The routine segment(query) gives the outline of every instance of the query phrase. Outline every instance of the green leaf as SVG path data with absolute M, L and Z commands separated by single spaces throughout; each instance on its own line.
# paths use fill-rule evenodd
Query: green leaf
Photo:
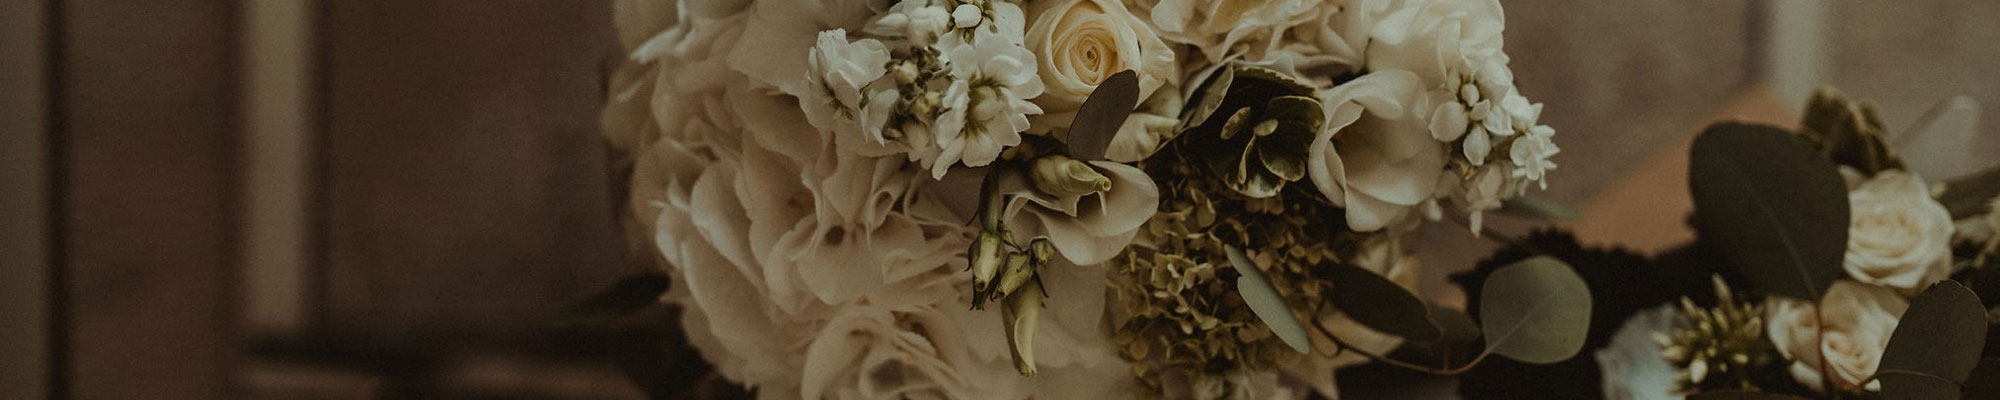
M 1944 186 L 1945 190 L 1939 200 L 1949 211 L 1954 220 L 1961 219 L 1990 212 L 1988 207 L 1995 198 L 2000 196 L 2000 165 L 1980 172 L 1947 181 Z
M 1296 317 L 1268 279 L 1248 257 L 1238 248 L 1226 245 L 1225 250 L 1231 263 L 1240 274 L 1236 282 L 1238 291 L 1245 303 L 1260 320 L 1278 337 L 1286 344 L 1299 353 L 1306 354 L 1310 352 L 1306 328 Z
M 1327 296 L 1334 306 L 1355 321 L 1381 332 L 1416 340 L 1433 341 L 1442 337 L 1441 328 L 1431 320 L 1427 305 L 1415 295 L 1392 281 L 1365 269 L 1345 264 L 1333 264 L 1322 267 L 1327 280 L 1336 285 Z
M 1537 256 L 1494 271 L 1483 286 L 1479 310 L 1487 351 L 1528 363 L 1547 364 L 1563 361 L 1575 355 L 1582 349 L 1588 332 L 1592 300 L 1586 283 L 1562 261 L 1546 256 Z
M 665 274 L 657 272 L 647 272 L 621 279 L 604 291 L 564 308 L 559 314 L 557 320 L 558 324 L 566 326 L 589 325 L 607 323 L 638 311 L 659 301 L 659 296 L 669 288 L 670 280 Z
M 1970 290 L 1954 281 L 1946 280 L 1935 284 L 1914 299 L 1896 327 L 1882 356 L 1878 376 L 1882 383 L 1882 391 L 1886 399 L 1941 399 L 1956 398 L 1961 390 L 1959 383 L 1964 382 L 1978 363 L 1986 336 L 1985 310 L 1977 296 Z
M 1567 221 L 1579 219 L 1581 214 L 1567 205 L 1555 201 L 1533 197 L 1523 196 L 1504 200 L 1499 212 L 1505 214 L 1525 218 L 1554 221 Z
M 1834 165 L 1802 139 L 1772 127 L 1734 123 L 1715 124 L 1695 140 L 1690 161 L 1690 179 L 1696 217 L 1696 226 L 1700 239 L 1711 244 L 1759 288 L 1782 295 L 1803 299 L 1817 299 L 1836 278 L 1843 276 L 1842 259 L 1846 250 L 1849 219 L 1846 188 Z
M 1458 310 L 1433 304 L 1428 306 L 1430 316 L 1442 333 L 1440 339 L 1447 343 L 1463 343 L 1477 341 L 1481 335 L 1480 327 L 1465 313 Z
M 1140 92 L 1135 71 L 1125 70 L 1112 75 L 1103 80 L 1081 105 L 1070 127 L 1068 139 L 1068 150 L 1071 157 L 1085 161 L 1102 160 L 1110 142 L 1137 104 Z
M 1803 400 L 1804 398 L 1795 396 L 1779 394 L 1747 391 L 1710 391 L 1687 395 L 1686 400 Z

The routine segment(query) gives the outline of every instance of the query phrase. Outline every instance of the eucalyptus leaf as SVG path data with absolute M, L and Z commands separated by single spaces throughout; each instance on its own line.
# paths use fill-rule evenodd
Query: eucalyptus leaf
M 1336 285 L 1327 296 L 1334 306 L 1355 321 L 1381 332 L 1414 340 L 1433 341 L 1442 337 L 1443 333 L 1438 325 L 1431 320 L 1428 307 L 1417 296 L 1393 282 L 1368 270 L 1345 264 L 1334 264 L 1322 267 L 1327 280 Z
M 1781 394 L 1746 391 L 1709 391 L 1700 393 L 1691 394 L 1686 397 L 1686 400 L 1804 400 L 1804 398 L 1795 396 Z
M 1236 282 L 1238 291 L 1245 303 L 1258 318 L 1278 337 L 1286 344 L 1299 353 L 1306 354 L 1310 352 L 1306 328 L 1297 318 L 1269 280 L 1241 250 L 1233 246 L 1225 246 L 1225 250 L 1232 265 L 1240 274 Z
M 621 279 L 605 290 L 564 308 L 558 315 L 558 324 L 567 326 L 586 325 L 607 323 L 634 313 L 658 302 L 661 295 L 669 288 L 670 280 L 665 274 L 657 272 L 646 272 Z
M 1944 186 L 1945 190 L 1939 200 L 1948 210 L 1954 220 L 1966 218 L 1991 212 L 1988 207 L 1995 198 L 2000 196 L 2000 165 L 1976 173 L 1947 181 Z
M 1135 70 L 1124 70 L 1108 77 L 1100 82 L 1097 87 L 1080 106 L 1069 130 L 1068 145 L 1070 156 L 1083 161 L 1093 161 L 1102 160 L 1109 145 L 1121 126 L 1137 105 L 1140 92 Z
M 1433 304 L 1428 306 L 1429 315 L 1441 332 L 1441 341 L 1448 343 L 1463 343 L 1477 341 L 1481 335 L 1480 327 L 1468 316 L 1464 312 L 1454 309 Z
M 1712 126 L 1694 141 L 1690 164 L 1690 180 L 1695 209 L 1696 226 L 1700 239 L 1713 245 L 1756 286 L 1773 293 L 1803 299 L 1817 299 L 1836 278 L 1843 276 L 1842 261 L 1846 248 L 1849 219 L 1846 187 L 1835 166 L 1803 139 L 1773 127 L 1723 122 Z
M 1577 354 L 1583 347 L 1589 328 L 1592 300 L 1586 283 L 1568 266 L 1557 259 L 1545 256 L 1538 256 L 1499 269 L 1489 277 L 1482 288 L 1479 313 L 1487 351 L 1527 363 L 1546 364 L 1561 362 Z
M 1977 296 L 1970 290 L 1954 281 L 1946 280 L 1935 284 L 1914 299 L 1896 327 L 1882 355 L 1878 376 L 1882 383 L 1882 392 L 1887 399 L 1948 399 L 1957 397 L 1964 382 L 1977 364 L 1986 338 L 1985 310 Z
M 1581 214 L 1569 206 L 1552 200 L 1525 196 L 1503 200 L 1499 213 L 1525 218 L 1554 221 L 1567 221 L 1579 219 Z

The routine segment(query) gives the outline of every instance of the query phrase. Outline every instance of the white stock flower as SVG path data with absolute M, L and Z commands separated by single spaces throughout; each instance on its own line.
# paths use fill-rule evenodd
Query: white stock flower
M 1553 129 L 1543 125 L 1537 125 L 1530 129 L 1527 134 L 1513 138 L 1510 154 L 1511 161 L 1518 167 L 1513 172 L 1513 176 L 1539 182 L 1542 188 L 1546 188 L 1545 174 L 1547 170 L 1555 169 L 1556 165 L 1550 158 L 1561 151 L 1552 141 Z
M 1951 259 L 1950 242 L 1953 229 L 1953 221 L 1948 211 L 1932 197 L 1924 181 L 1913 174 L 1898 170 L 1888 170 L 1879 173 L 1848 193 L 1851 212 L 1848 243 L 1843 265 L 1848 275 L 1858 281 L 1909 291 L 1919 290 L 1949 275 Z
M 1045 93 L 1034 100 L 1046 113 L 1035 119 L 1037 129 L 1067 128 L 1080 104 L 1110 75 L 1126 70 L 1135 70 L 1139 81 L 1139 100 L 1148 99 L 1165 84 L 1178 81 L 1180 71 L 1173 52 L 1142 19 L 1129 12 L 1123 4 L 1115 0 L 1068 0 L 1040 13 L 1027 33 L 1026 44 L 1035 55 L 1039 75 L 1046 87 Z
M 1219 62 L 1231 55 L 1240 54 L 1245 50 L 1261 53 L 1279 47 L 1282 41 L 1278 40 L 1287 29 L 1312 20 L 1319 16 L 1317 9 L 1326 6 L 1319 0 L 1161 0 L 1151 8 L 1151 19 L 1163 39 L 1196 47 L 1212 62 Z M 1259 48 L 1238 50 L 1238 46 Z
M 1043 92 L 1043 85 L 1037 77 L 1032 53 L 989 32 L 980 31 L 972 43 L 954 48 L 950 53 L 952 81 L 943 98 L 945 112 L 937 119 L 935 136 L 941 152 L 932 167 L 933 177 L 941 177 L 952 165 L 983 166 L 995 160 L 1003 149 L 1021 143 L 1019 134 L 1029 128 L 1028 114 L 1041 114 L 1042 109 L 1028 101 Z
M 1322 92 L 1318 95 L 1326 110 L 1327 123 L 1311 146 L 1307 169 L 1316 187 L 1331 201 L 1344 208 L 1349 228 L 1359 232 L 1373 231 L 1408 217 L 1414 208 L 1432 199 L 1438 182 L 1438 174 L 1447 164 L 1446 144 L 1433 139 L 1426 120 L 1425 95 L 1416 76 L 1406 71 L 1377 71 Z
M 885 74 L 890 57 L 884 44 L 874 38 L 848 42 L 844 28 L 820 32 L 817 43 L 810 51 L 800 104 L 811 124 L 823 130 L 838 131 L 858 129 L 859 111 L 865 101 L 862 89 Z
M 1839 279 L 1830 287 L 1821 301 L 1824 322 L 1815 317 L 1815 304 L 1801 300 L 1773 296 L 1766 301 L 1765 316 L 1767 335 L 1783 358 L 1794 361 L 1789 368 L 1791 375 L 1801 384 L 1822 391 L 1821 361 L 1826 361 L 1825 369 L 1832 374 L 1827 378 L 1834 386 L 1849 390 L 1860 389 L 1879 390 L 1879 382 L 1862 383 L 1875 374 L 1890 336 L 1909 303 L 1891 289 Z
M 835 29 L 858 30 L 877 12 L 872 9 L 875 0 L 760 0 L 746 8 L 747 17 L 730 22 L 742 30 L 743 39 L 735 42 L 727 57 L 728 68 L 749 77 L 753 81 L 795 96 L 804 96 L 805 90 L 799 78 L 806 73 L 807 64 L 799 62 L 799 57 L 816 44 L 816 39 L 823 31 Z

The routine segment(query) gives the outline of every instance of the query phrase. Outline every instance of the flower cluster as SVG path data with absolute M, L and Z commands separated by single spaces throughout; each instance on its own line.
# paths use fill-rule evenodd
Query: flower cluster
M 680 307 L 690 342 L 725 376 L 771 397 L 1085 398 L 1150 393 L 1179 398 L 1265 397 L 1313 392 L 1335 396 L 1332 369 L 1365 359 L 1344 349 L 1386 352 L 1401 339 L 1363 327 L 1323 301 L 1342 286 L 1325 271 L 1335 265 L 1359 267 L 1408 289 L 1417 263 L 1402 243 L 1425 221 L 1466 212 L 1477 230 L 1481 213 L 1545 180 L 1557 149 L 1536 105 L 1518 91 L 1501 45 L 1502 13 L 1496 0 L 893 0 L 619 0 L 616 17 L 628 54 L 603 117 L 619 158 L 631 171 L 628 227 L 676 283 L 663 300 Z M 1293 354 L 1240 300 L 1223 245 L 1252 253 L 1293 313 L 1316 328 L 1312 354 Z

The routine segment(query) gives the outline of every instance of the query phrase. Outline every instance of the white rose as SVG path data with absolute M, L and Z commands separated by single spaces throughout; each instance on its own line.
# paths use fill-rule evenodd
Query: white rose
M 1789 370 L 1797 382 L 1822 391 L 1821 361 L 1826 361 L 1825 370 L 1833 375 L 1826 380 L 1845 390 L 1865 389 L 1870 391 L 1879 390 L 1880 382 L 1870 382 L 1864 387 L 1861 383 L 1874 375 L 1890 336 L 1908 305 L 1907 301 L 1888 288 L 1841 280 L 1835 282 L 1820 301 L 1824 307 L 1824 327 L 1815 315 L 1815 307 L 1811 302 L 1781 297 L 1771 297 L 1765 304 L 1766 333 L 1782 356 L 1794 361 Z
M 1153 6 L 1150 16 L 1163 39 L 1195 46 L 1212 62 L 1219 62 L 1228 56 L 1248 52 L 1260 54 L 1280 46 L 1282 41 L 1273 39 L 1280 37 L 1285 30 L 1320 17 L 1319 7 L 1326 7 L 1318 0 L 1162 0 Z M 1261 48 L 1237 49 L 1240 44 Z
M 1040 77 L 1046 87 L 1045 92 L 1034 100 L 1046 113 L 1036 120 L 1038 129 L 1067 128 L 1081 103 L 1110 75 L 1126 70 L 1136 70 L 1140 89 L 1138 99 L 1147 99 L 1162 86 L 1176 80 L 1179 73 L 1174 54 L 1143 20 L 1129 12 L 1122 3 L 1114 0 L 1069 0 L 1040 13 L 1027 33 L 1027 46 L 1035 55 Z
M 1308 172 L 1314 183 L 1328 199 L 1346 210 L 1345 215 L 1351 229 L 1364 232 L 1376 230 L 1403 219 L 1417 206 L 1432 199 L 1439 180 L 1438 175 L 1447 163 L 1447 144 L 1434 139 L 1426 122 L 1425 95 L 1416 76 L 1407 71 L 1376 71 L 1320 93 L 1321 102 L 1326 109 L 1327 123 L 1309 151 Z
M 1849 276 L 1859 281 L 1904 290 L 1917 290 L 1946 277 L 1950 269 L 1950 240 L 1953 230 L 1953 222 L 1947 210 L 1929 195 L 1929 190 L 1921 178 L 1907 172 L 1891 170 L 1882 172 L 1848 192 L 1851 214 L 1848 245 L 1843 265 Z
M 1396 69 L 1413 71 L 1430 86 L 1449 84 L 1453 75 L 1469 75 L 1478 73 L 1486 64 L 1493 63 L 1505 66 L 1505 55 L 1501 53 L 1504 16 L 1498 0 L 1410 0 L 1375 23 L 1370 35 L 1373 40 L 1365 49 L 1368 70 L 1383 70 Z

